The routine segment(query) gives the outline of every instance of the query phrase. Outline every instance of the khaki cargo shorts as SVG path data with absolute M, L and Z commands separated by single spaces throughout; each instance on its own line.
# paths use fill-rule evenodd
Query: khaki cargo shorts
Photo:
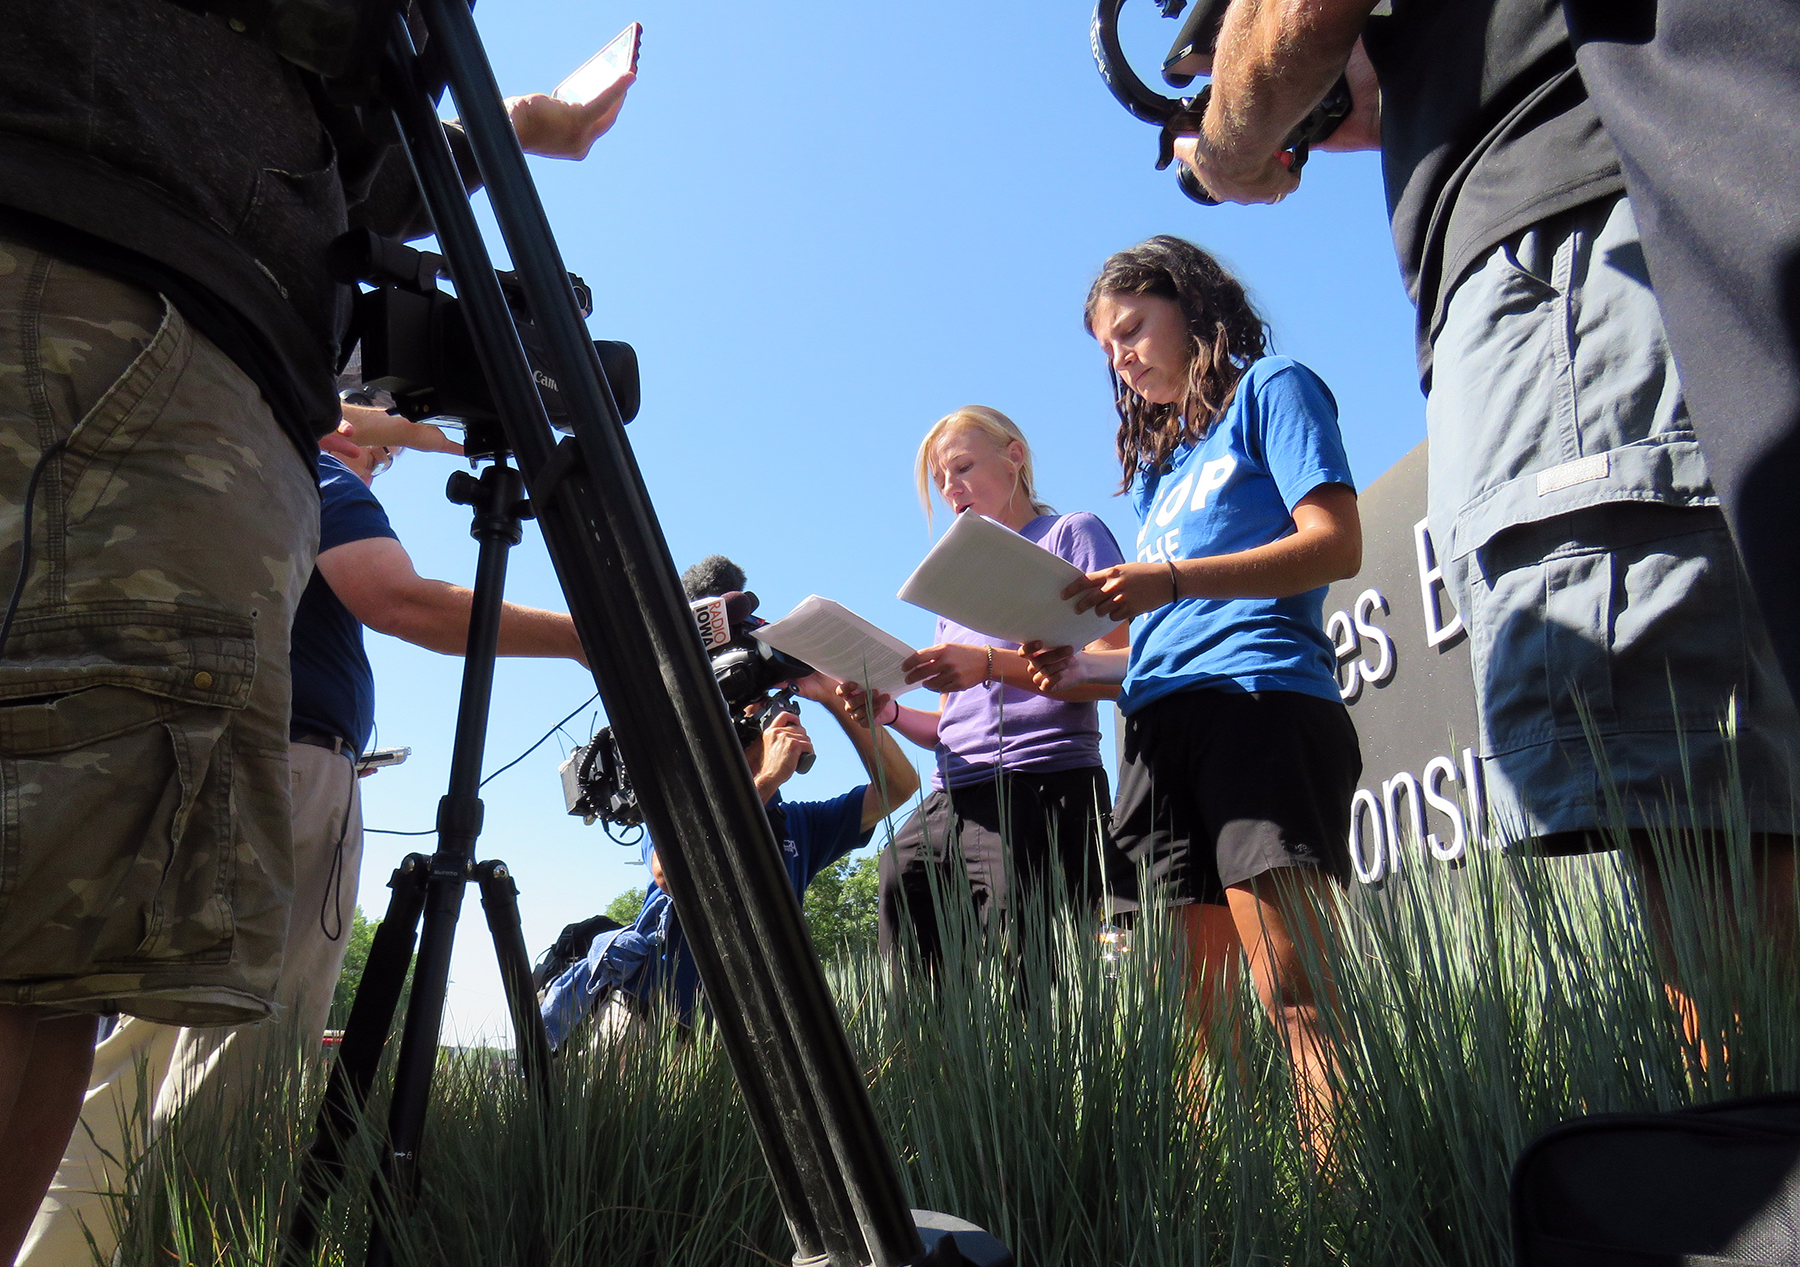
M 235 1024 L 268 1016 L 292 899 L 288 784 L 289 626 L 317 550 L 316 483 L 249 379 L 158 295 L 0 239 L 0 603 L 10 596 L 19 572 L 28 482 L 40 470 L 30 509 L 30 562 L 15 620 L 0 655 L 0 1003 L 128 1014 L 179 1025 Z
M 1800 808 L 1800 723 L 1727 530 L 1689 418 L 1629 203 L 1620 195 L 1556 217 L 1501 243 L 1455 289 L 1434 347 L 1434 379 L 1428 404 L 1431 528 L 1449 590 L 1468 633 L 1478 704 L 1487 805 L 1501 838 L 1558 850 L 1580 842 L 1557 838 L 1598 828 L 1723 827 L 1741 817 L 1753 831 L 1792 835 Z

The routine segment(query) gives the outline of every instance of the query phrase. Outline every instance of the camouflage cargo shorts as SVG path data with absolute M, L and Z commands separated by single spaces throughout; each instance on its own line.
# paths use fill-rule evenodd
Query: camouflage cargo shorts
M 288 918 L 292 884 L 287 762 L 290 686 L 287 651 L 292 615 L 317 553 L 317 486 L 250 380 L 158 295 L 0 239 L 0 600 L 10 595 L 19 573 L 29 480 L 40 472 L 29 510 L 29 575 L 0 659 L 0 1002 L 73 1012 L 113 1010 L 181 1026 L 240 1023 L 268 1016 Z

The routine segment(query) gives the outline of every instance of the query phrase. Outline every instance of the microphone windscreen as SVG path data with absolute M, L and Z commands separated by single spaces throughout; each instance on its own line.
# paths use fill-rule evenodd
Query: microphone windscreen
M 735 625 L 747 620 L 757 608 L 759 601 L 756 595 L 750 592 L 734 591 L 722 595 L 729 623 Z
M 732 591 L 743 591 L 746 573 L 726 556 L 716 554 L 707 557 L 687 569 L 682 575 L 682 586 L 690 602 L 702 598 L 722 595 Z

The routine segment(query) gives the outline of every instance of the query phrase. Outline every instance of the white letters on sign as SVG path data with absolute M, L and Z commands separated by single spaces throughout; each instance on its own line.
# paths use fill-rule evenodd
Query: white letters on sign
M 1368 589 L 1358 596 L 1350 611 L 1341 610 L 1331 613 L 1325 622 L 1325 633 L 1332 639 L 1337 663 L 1340 696 L 1347 704 L 1356 700 L 1365 684 L 1380 686 L 1392 681 L 1397 668 L 1397 653 L 1392 637 L 1376 619 L 1376 614 L 1389 612 L 1388 601 L 1378 590 Z M 1376 661 L 1372 667 L 1361 649 L 1365 642 L 1374 643 Z
M 1352 802 L 1348 845 L 1356 878 L 1366 885 L 1400 874 L 1408 860 L 1456 864 L 1476 842 L 1486 840 L 1486 807 L 1480 760 L 1473 748 L 1462 748 L 1460 764 L 1454 755 L 1432 755 L 1416 773 L 1404 769 L 1356 791 Z M 1329 613 L 1323 626 L 1333 645 L 1339 694 L 1346 704 L 1355 704 L 1366 688 L 1390 686 L 1399 669 L 1397 643 L 1381 619 L 1392 613 L 1387 598 L 1376 588 L 1362 591 L 1346 608 Z M 1412 525 L 1426 646 L 1446 649 L 1464 634 L 1464 624 L 1448 593 L 1426 519 Z M 1405 707 L 1409 701 L 1393 697 L 1382 708 Z M 1208 469 L 1203 469 L 1198 485 L 1208 482 Z
M 1370 588 L 1359 595 L 1354 606 L 1354 623 L 1360 640 L 1372 640 L 1376 644 L 1378 655 L 1377 664 L 1372 669 L 1365 659 L 1358 666 L 1358 673 L 1371 685 L 1384 685 L 1393 678 L 1397 665 L 1395 646 L 1391 637 L 1382 626 L 1374 621 L 1374 612 L 1379 611 L 1385 614 L 1388 610 L 1387 600 L 1377 590 Z
M 1485 808 L 1479 761 L 1472 749 L 1463 749 L 1461 770 L 1450 756 L 1436 756 L 1425 765 L 1423 781 L 1403 770 L 1381 784 L 1379 795 L 1368 789 L 1357 790 L 1352 803 L 1348 845 L 1357 880 L 1371 885 L 1400 872 L 1409 846 L 1414 853 L 1451 864 L 1464 856 L 1470 841 L 1480 840 Z M 1447 843 L 1427 816 L 1428 807 L 1448 825 L 1451 835 Z M 1446 789 L 1445 783 L 1460 785 L 1458 790 Z
M 1452 606 L 1450 621 L 1440 623 L 1439 595 L 1447 605 L 1450 601 L 1443 582 L 1443 572 L 1435 557 L 1435 550 L 1426 519 L 1420 519 L 1413 528 L 1424 627 L 1428 646 L 1436 647 L 1448 642 L 1464 631 L 1461 615 Z

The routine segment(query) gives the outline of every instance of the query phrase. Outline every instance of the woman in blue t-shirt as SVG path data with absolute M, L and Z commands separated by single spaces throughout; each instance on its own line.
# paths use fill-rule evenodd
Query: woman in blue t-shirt
M 1322 605 L 1327 586 L 1360 568 L 1361 538 L 1356 499 L 1330 392 L 1315 374 L 1291 359 L 1266 355 L 1266 328 L 1239 283 L 1203 250 L 1179 238 L 1160 236 L 1109 258 L 1088 295 L 1085 324 L 1109 357 L 1118 410 L 1117 452 L 1140 519 L 1135 561 L 1091 572 L 1067 592 L 1081 608 L 1133 622 L 1129 652 L 1051 650 L 1034 656 L 1042 687 L 1116 684 L 1126 730 L 1113 832 L 1184 914 L 1200 1006 L 1208 1011 L 1246 957 L 1259 995 L 1285 1034 L 1300 1086 L 1326 1099 L 1326 1057 L 1318 1046 L 1317 999 L 1325 984 L 1313 980 L 1295 936 L 1302 923 L 1314 930 L 1327 886 L 1347 880 L 1349 811 L 1361 767 L 1357 737 L 1338 692 L 1332 643 L 1322 630 Z

